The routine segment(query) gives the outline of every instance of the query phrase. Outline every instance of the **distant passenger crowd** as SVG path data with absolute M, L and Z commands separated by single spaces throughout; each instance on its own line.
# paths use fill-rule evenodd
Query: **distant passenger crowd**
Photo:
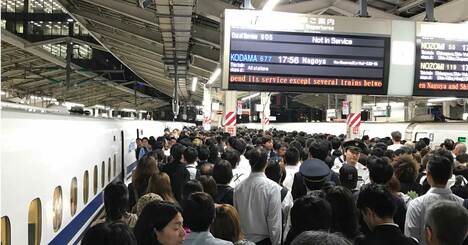
M 105 213 L 94 222 L 84 235 L 82 244 L 163 245 L 185 244 L 190 245 L 244 244 L 305 245 L 412 245 L 467 245 L 468 225 L 468 157 L 465 144 L 448 139 L 443 142 L 432 142 L 427 137 L 415 142 L 404 142 L 400 132 L 393 132 L 390 137 L 346 140 L 344 135 L 315 134 L 311 135 L 302 132 L 264 131 L 239 128 L 236 137 L 217 130 L 205 131 L 199 128 L 185 128 L 180 131 L 166 129 L 163 136 L 138 139 L 135 154 L 138 162 L 128 186 L 119 181 L 110 183 L 104 190 Z

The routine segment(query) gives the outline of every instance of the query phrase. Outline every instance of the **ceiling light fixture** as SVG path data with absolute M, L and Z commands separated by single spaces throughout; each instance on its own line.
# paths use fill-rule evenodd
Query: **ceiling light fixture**
M 254 93 L 256 94 L 252 94 L 241 99 L 241 101 L 245 101 L 256 97 L 260 95 L 260 93 Z
M 279 0 L 270 0 L 264 5 L 263 10 L 266 11 L 272 11 L 279 2 Z
M 193 77 L 192 82 L 191 91 L 193 92 L 197 91 L 196 90 L 198 79 L 197 77 Z
M 215 68 L 217 69 L 213 72 L 208 81 L 207 84 L 211 84 L 215 81 L 216 81 L 220 74 L 221 74 L 221 69 L 219 68 Z
M 429 99 L 427 102 L 431 103 L 436 102 L 440 102 L 453 101 L 459 99 L 455 97 L 447 97 L 445 98 L 439 98 Z

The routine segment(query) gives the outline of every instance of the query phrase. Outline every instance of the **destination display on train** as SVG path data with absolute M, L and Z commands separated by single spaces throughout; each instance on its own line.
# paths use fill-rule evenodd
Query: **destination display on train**
M 468 25 L 434 23 L 428 24 L 422 23 L 418 23 L 417 27 L 416 46 L 415 85 L 414 84 L 413 95 L 430 96 L 447 96 L 468 97 L 468 38 L 464 32 L 468 32 Z
M 378 94 L 382 95 L 387 93 L 389 68 L 391 24 L 388 20 L 373 20 L 361 18 L 349 18 L 334 16 L 323 16 L 287 13 L 278 12 L 225 10 L 223 62 L 223 88 L 233 90 L 299 92 L 341 93 L 360 94 Z

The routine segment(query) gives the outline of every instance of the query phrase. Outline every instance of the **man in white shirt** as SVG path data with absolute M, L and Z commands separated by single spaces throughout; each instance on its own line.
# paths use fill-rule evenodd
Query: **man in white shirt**
M 401 138 L 402 136 L 400 132 L 399 131 L 395 131 L 391 133 L 391 137 L 392 137 L 393 144 L 387 147 L 388 150 L 390 150 L 394 151 L 404 146 L 399 142 L 401 142 Z
M 196 162 L 198 155 L 198 153 L 196 149 L 192 147 L 187 147 L 184 152 L 182 161 L 185 163 L 186 167 L 190 174 L 190 180 L 192 180 L 196 179 L 197 174 L 197 170 L 195 162 Z
M 242 139 L 236 139 L 232 144 L 232 148 L 237 151 L 238 155 L 239 154 L 235 169 L 234 167 L 233 170 L 233 177 L 231 182 L 229 185 L 234 188 L 241 182 L 248 177 L 251 172 L 251 168 L 249 162 L 249 160 L 244 156 L 246 145 L 245 141 Z M 224 159 L 230 161 L 232 165 L 232 161 L 228 159 Z
M 283 182 L 283 186 L 287 188 L 288 190 L 292 190 L 292 187 L 294 179 L 294 175 L 298 172 L 300 167 L 299 160 L 300 154 L 299 152 L 296 148 L 292 147 L 287 150 L 287 151 L 285 155 L 285 160 L 284 158 L 285 164 L 286 176 Z
M 235 187 L 234 192 L 234 205 L 239 213 L 241 224 L 241 229 L 244 234 L 246 239 L 257 244 L 281 244 L 282 221 L 281 186 L 266 177 L 264 172 L 267 166 L 268 153 L 262 149 L 257 148 L 249 151 L 249 161 L 252 171 L 248 178 Z
M 454 202 L 460 205 L 463 205 L 464 200 L 461 198 L 453 194 L 450 189 L 446 187 L 448 181 L 452 174 L 453 163 L 446 157 L 436 154 L 430 157 L 426 166 L 428 183 L 431 185 L 431 189 L 426 194 L 415 199 L 409 202 L 406 215 L 405 230 L 405 235 L 413 237 L 419 240 L 420 245 L 426 245 L 426 242 L 424 238 L 425 234 L 426 214 L 430 205 L 439 200 L 446 200 Z

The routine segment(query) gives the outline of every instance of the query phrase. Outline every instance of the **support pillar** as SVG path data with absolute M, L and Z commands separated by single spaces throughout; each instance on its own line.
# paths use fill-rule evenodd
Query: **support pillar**
M 222 124 L 225 128 L 225 132 L 227 132 L 234 136 L 236 135 L 237 115 L 237 91 L 225 91 L 224 102 L 224 117 L 222 120 Z
M 346 97 L 347 99 L 350 103 L 350 113 L 353 114 L 360 113 L 362 108 L 362 95 L 347 95 Z M 359 138 L 360 136 L 360 131 L 359 127 L 352 127 L 352 124 L 351 126 L 347 126 L 347 137 L 350 139 Z M 352 120 L 352 116 L 348 116 L 351 118 Z M 356 119 L 360 121 L 360 118 Z
M 412 101 L 405 103 L 405 111 L 406 111 L 404 120 L 407 121 L 411 121 L 414 117 L 415 116 L 416 102 Z
M 263 92 L 261 94 L 261 107 L 262 111 L 260 113 L 260 118 L 263 130 L 267 130 L 269 128 L 270 122 L 269 124 L 270 112 L 270 106 L 271 102 L 270 97 L 271 93 Z
M 446 117 L 450 117 L 450 106 L 451 102 L 443 102 L 442 105 L 442 111 L 443 109 L 442 114 Z
M 211 104 L 212 106 L 211 93 L 211 89 L 204 86 L 203 91 L 203 103 L 202 101 L 203 109 L 203 122 L 202 122 L 204 130 L 208 130 L 207 131 L 211 129 L 212 121 L 212 111 Z

